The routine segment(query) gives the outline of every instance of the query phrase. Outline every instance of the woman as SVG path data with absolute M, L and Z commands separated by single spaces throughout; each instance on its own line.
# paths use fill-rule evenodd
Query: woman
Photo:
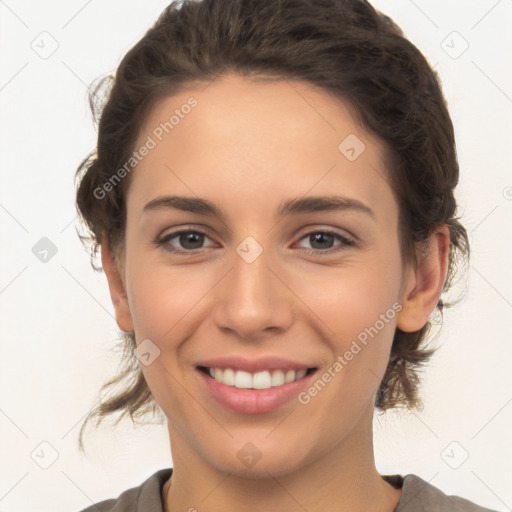
M 454 191 L 458 174 L 453 128 L 435 72 L 391 20 L 362 0 L 279 1 L 204 0 L 171 4 L 120 64 L 100 117 L 97 151 L 80 164 L 77 207 L 91 234 L 93 257 L 99 248 L 118 323 L 125 341 L 127 363 L 125 371 L 106 386 L 127 379 L 126 390 L 100 404 L 89 418 L 119 412 L 133 417 L 161 409 L 167 419 L 174 468 L 160 470 L 139 486 L 85 510 L 238 511 L 345 511 L 487 510 L 460 497 L 448 496 L 416 475 L 380 475 L 375 466 L 372 436 L 373 411 L 420 405 L 418 370 L 434 352 L 424 347 L 434 310 L 443 311 L 442 293 L 451 287 L 457 256 L 469 256 L 468 234 L 455 215 Z M 104 92 L 100 84 L 92 99 Z

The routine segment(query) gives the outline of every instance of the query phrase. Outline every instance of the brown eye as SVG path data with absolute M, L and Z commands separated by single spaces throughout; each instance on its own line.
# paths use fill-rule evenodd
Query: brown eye
M 192 230 L 182 230 L 169 233 L 156 242 L 167 251 L 178 254 L 193 254 L 199 252 L 200 249 L 205 248 L 203 246 L 205 238 L 209 238 L 206 233 L 196 229 Z M 174 239 L 175 241 L 171 243 Z
M 344 249 L 348 246 L 352 246 L 356 243 L 347 237 L 337 232 L 328 230 L 326 231 L 317 231 L 311 232 L 302 237 L 300 241 L 306 240 L 309 242 L 313 250 L 308 250 L 305 252 L 312 254 L 332 253 Z M 336 246 L 334 244 L 338 239 L 341 243 Z

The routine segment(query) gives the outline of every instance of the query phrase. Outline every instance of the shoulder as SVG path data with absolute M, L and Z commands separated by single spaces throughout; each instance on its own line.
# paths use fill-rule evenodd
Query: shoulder
M 433 485 L 414 474 L 409 474 L 404 477 L 402 489 L 402 495 L 395 512 L 427 512 L 443 510 L 443 512 L 496 512 L 494 510 L 482 507 L 468 500 L 458 496 L 448 495 Z
M 161 496 L 161 489 L 165 482 L 172 475 L 172 468 L 165 468 L 156 472 L 138 486 L 129 489 L 123 492 L 116 498 L 108 499 L 92 505 L 80 511 L 81 512 L 154 512 L 163 512 Z

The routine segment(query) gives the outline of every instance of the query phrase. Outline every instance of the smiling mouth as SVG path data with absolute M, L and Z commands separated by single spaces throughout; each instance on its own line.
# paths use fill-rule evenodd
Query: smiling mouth
M 225 385 L 242 389 L 252 389 L 256 390 L 273 388 L 282 386 L 291 382 L 297 381 L 317 371 L 316 367 L 306 369 L 296 370 L 291 369 L 283 370 L 278 369 L 272 370 L 265 370 L 253 373 L 248 372 L 241 370 L 235 370 L 231 368 L 214 368 L 202 366 L 196 367 L 210 378 Z

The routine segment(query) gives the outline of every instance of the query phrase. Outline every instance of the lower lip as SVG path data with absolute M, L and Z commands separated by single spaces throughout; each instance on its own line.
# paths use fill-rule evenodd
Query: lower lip
M 316 370 L 310 373 L 298 380 L 278 386 L 260 390 L 256 389 L 238 388 L 224 384 L 210 377 L 202 371 L 198 369 L 197 370 L 211 395 L 223 406 L 228 409 L 239 413 L 250 414 L 260 414 L 272 411 L 285 404 L 298 395 L 301 391 L 309 382 L 311 377 L 316 374 Z

